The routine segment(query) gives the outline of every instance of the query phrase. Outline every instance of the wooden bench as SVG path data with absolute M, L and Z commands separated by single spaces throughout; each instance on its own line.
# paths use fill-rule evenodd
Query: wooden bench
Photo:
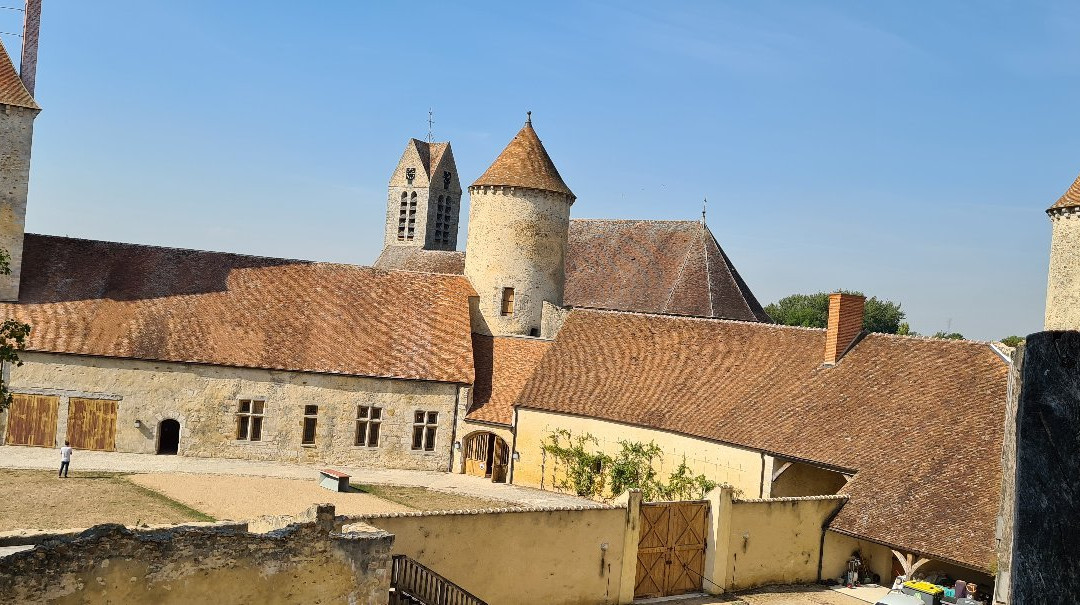
M 321 487 L 334 491 L 341 492 L 347 492 L 349 488 L 350 475 L 330 469 L 322 469 L 320 472 L 320 478 L 319 483 Z

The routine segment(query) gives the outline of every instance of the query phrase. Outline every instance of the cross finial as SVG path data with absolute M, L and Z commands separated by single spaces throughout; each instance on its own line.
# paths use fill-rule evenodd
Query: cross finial
M 706 196 L 703 200 L 702 213 L 702 223 L 704 224 L 706 220 L 707 197 Z
M 427 139 L 429 143 L 433 143 L 433 123 L 434 125 L 433 117 L 433 112 L 431 108 L 429 108 L 428 125 L 428 135 Z
M 531 125 L 532 124 L 531 119 L 531 111 L 527 111 L 527 119 L 526 123 L 527 125 Z

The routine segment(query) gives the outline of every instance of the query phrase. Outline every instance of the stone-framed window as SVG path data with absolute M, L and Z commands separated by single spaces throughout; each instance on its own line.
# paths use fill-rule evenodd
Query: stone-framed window
M 415 178 L 416 172 L 416 167 L 406 168 L 405 174 L 407 183 L 408 184 L 412 185 Z
M 412 450 L 421 451 L 434 451 L 436 439 L 439 412 L 416 410 L 414 416 L 412 442 Z
M 452 173 L 449 171 L 443 171 L 443 186 L 444 190 L 449 190 L 452 177 Z
M 381 430 L 382 408 L 376 406 L 364 405 L 359 405 L 357 414 L 354 445 L 359 446 L 374 447 L 378 447 Z
M 502 289 L 501 308 L 501 315 L 506 316 L 513 315 L 514 311 L 515 295 L 514 287 L 505 287 Z
M 318 414 L 318 405 L 313 405 L 309 404 L 304 406 L 304 412 L 303 425 L 301 445 L 315 445 Z
M 264 418 L 265 400 L 255 399 L 241 399 L 238 403 L 236 418 L 237 427 L 236 432 L 236 441 L 261 441 L 261 436 Z

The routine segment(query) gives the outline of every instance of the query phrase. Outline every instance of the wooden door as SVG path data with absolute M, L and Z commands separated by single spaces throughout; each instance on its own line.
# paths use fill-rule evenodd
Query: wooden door
M 55 438 L 57 427 L 59 397 L 54 396 L 13 394 L 12 403 L 8 410 L 8 420 L 5 442 L 10 445 L 24 445 L 46 447 L 55 447 Z
M 646 598 L 675 595 L 701 591 L 704 567 L 705 541 L 708 507 L 708 502 L 703 501 L 688 502 L 642 503 L 635 593 L 635 598 Z
M 67 431 L 67 439 L 74 449 L 89 450 L 114 451 L 117 422 L 117 401 L 109 400 L 78 398 L 70 398 Z
M 486 462 L 488 455 L 489 441 L 490 433 L 483 432 L 481 433 L 476 433 L 468 437 L 465 442 L 465 473 L 468 474 L 482 477 L 486 476 L 490 471 L 487 467 Z
M 501 483 L 506 481 L 509 459 L 509 448 L 506 442 L 502 439 L 496 436 L 494 439 L 494 452 L 491 471 L 492 481 Z

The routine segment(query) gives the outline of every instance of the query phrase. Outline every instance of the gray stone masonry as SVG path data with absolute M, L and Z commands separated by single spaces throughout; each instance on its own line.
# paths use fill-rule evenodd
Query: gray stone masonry
M 1080 331 L 1037 333 L 1027 337 L 1023 362 L 1022 383 L 1017 414 L 1015 506 L 1011 578 L 1011 602 L 1018 604 L 1051 603 L 1075 603 L 1080 592 L 1080 492 Z

